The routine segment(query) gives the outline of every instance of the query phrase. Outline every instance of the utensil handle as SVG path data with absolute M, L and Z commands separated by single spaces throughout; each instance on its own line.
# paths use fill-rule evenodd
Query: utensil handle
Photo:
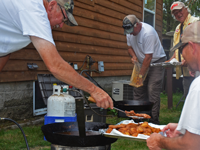
M 96 103 L 95 99 L 93 97 L 89 96 L 88 99 L 90 101 Z M 122 112 L 126 114 L 125 111 L 122 110 L 115 107 L 113 107 L 114 109 Z
M 88 99 L 90 101 L 96 103 L 95 99 L 93 97 L 89 96 Z

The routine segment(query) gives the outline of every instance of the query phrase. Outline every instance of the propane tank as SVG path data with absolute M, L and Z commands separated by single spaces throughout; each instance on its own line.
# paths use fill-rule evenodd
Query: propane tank
M 65 108 L 66 110 L 65 115 L 67 116 L 74 117 L 76 114 L 76 107 L 75 98 L 71 95 L 69 95 L 69 90 L 68 92 L 69 86 L 67 85 L 66 84 L 63 88 L 63 94 L 65 98 L 66 102 L 67 103 Z
M 75 102 L 75 98 L 67 93 L 67 90 L 65 86 L 63 89 L 64 93 L 61 93 L 61 86 L 57 85 L 53 85 L 53 94 L 48 98 L 47 107 L 47 116 L 67 117 L 73 117 L 77 114 L 75 114 L 76 109 Z

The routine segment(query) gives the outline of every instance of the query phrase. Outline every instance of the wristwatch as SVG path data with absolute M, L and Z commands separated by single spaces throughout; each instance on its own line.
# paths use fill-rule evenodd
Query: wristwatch
M 143 77 L 140 73 L 139 76 L 139 78 L 142 78 Z

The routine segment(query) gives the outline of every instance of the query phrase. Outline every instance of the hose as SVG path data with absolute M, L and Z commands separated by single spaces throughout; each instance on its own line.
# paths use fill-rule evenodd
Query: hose
M 87 58 L 87 57 L 91 57 L 88 55 L 87 54 L 84 60 L 82 66 L 77 70 L 81 70 L 83 66 L 84 65 Z
M 19 124 L 13 120 L 8 118 L 0 118 L 0 120 L 7 120 L 15 123 L 20 129 L 22 133 L 26 144 L 27 150 L 29 150 L 28 142 L 24 132 Z

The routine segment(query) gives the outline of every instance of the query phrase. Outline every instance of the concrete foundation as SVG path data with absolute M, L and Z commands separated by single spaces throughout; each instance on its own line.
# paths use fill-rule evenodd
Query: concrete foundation
M 17 119 L 24 119 L 32 116 L 33 112 L 32 110 L 33 106 L 33 86 L 32 81 L 29 81 L 25 82 L 20 82 L 4 83 L 0 83 L 0 117 L 6 118 Z

